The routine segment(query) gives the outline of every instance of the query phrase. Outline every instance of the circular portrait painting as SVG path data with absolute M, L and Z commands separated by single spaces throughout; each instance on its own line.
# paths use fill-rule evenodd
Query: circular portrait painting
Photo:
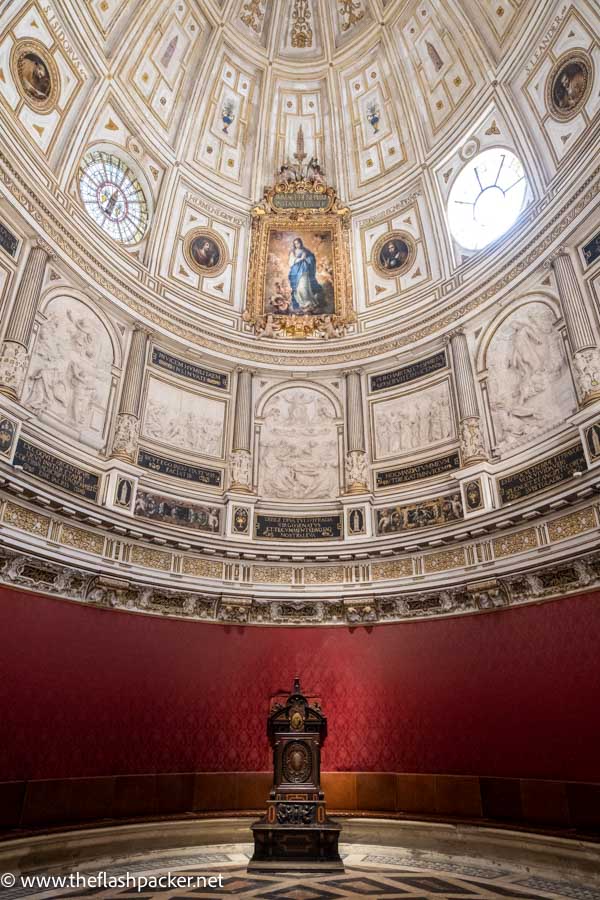
M 208 229 L 197 229 L 185 236 L 184 251 L 187 262 L 194 271 L 205 276 L 214 276 L 220 274 L 224 269 L 227 263 L 227 251 L 223 239 L 213 231 Z
M 38 42 L 27 41 L 18 43 L 14 46 L 11 57 L 11 68 L 18 90 L 26 103 L 39 112 L 49 111 L 56 103 L 59 93 L 60 82 L 57 65 L 44 46 Z
M 565 120 L 574 116 L 580 111 L 587 100 L 591 89 L 593 77 L 592 63 L 583 52 L 575 53 L 571 52 L 562 56 L 555 65 L 548 79 L 547 86 L 547 101 L 551 114 L 556 118 Z
M 379 275 L 386 277 L 394 277 L 406 273 L 413 265 L 416 255 L 416 246 L 412 237 L 404 232 L 389 232 L 378 240 L 374 246 L 372 254 L 372 262 Z

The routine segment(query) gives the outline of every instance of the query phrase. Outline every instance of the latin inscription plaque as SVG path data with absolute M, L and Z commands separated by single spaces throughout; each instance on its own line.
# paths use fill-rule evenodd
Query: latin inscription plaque
M 391 470 L 376 472 L 376 488 L 383 488 L 432 477 L 452 471 L 460 468 L 460 455 L 456 452 L 438 458 L 429 460 L 422 463 Z
M 220 373 L 209 370 L 197 365 L 175 357 L 157 348 L 153 348 L 152 355 L 152 363 L 157 366 L 194 381 L 224 390 L 228 389 L 228 375 L 224 373 Z
M 600 257 L 600 231 L 594 237 L 583 246 L 583 255 L 587 266 L 591 265 L 597 259 Z
M 375 392 L 410 382 L 442 369 L 446 367 L 447 363 L 445 351 L 440 351 L 439 353 L 406 366 L 384 373 L 370 376 L 370 380 L 371 392 Z
M 255 538 L 286 540 L 324 540 L 339 539 L 342 535 L 342 515 L 320 516 L 285 516 L 265 514 L 257 514 L 255 526 Z
M 18 245 L 18 238 L 1 223 L 0 224 L 0 245 L 11 257 L 15 257 Z
M 587 464 L 581 443 L 577 443 L 566 450 L 545 459 L 540 462 L 500 479 L 499 484 L 500 495 L 502 503 L 508 503 L 530 495 L 572 478 L 575 472 L 587 472 Z
M 22 439 L 19 439 L 13 460 L 13 465 L 22 467 L 23 471 L 69 492 L 93 501 L 97 499 L 100 480 L 99 476 L 82 469 L 35 446 Z
M 143 449 L 139 449 L 137 462 L 139 466 L 179 479 L 196 482 L 220 488 L 222 475 L 220 470 L 206 468 L 188 465 L 177 461 L 162 457 Z

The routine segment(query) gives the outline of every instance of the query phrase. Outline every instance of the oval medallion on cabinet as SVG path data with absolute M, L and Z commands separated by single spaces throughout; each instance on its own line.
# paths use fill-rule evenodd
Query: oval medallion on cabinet
M 290 743 L 285 747 L 283 757 L 283 771 L 285 779 L 291 783 L 304 783 L 310 779 L 312 765 L 311 760 L 311 755 L 308 747 L 304 742 L 295 741 Z

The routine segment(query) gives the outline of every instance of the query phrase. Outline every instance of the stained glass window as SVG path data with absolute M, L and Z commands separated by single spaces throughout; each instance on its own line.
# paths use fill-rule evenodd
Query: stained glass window
M 463 169 L 455 180 L 449 196 L 448 211 L 450 230 L 457 241 L 463 248 L 475 250 L 483 248 L 506 232 L 516 220 L 526 204 L 528 197 L 528 183 L 522 163 L 511 151 L 503 148 L 493 148 L 484 151 L 473 158 Z
M 104 151 L 95 150 L 86 154 L 82 160 L 80 170 L 80 192 L 82 201 L 88 213 L 101 228 L 117 241 L 130 244 L 140 241 L 146 230 L 149 216 L 147 202 L 142 188 L 136 175 L 126 163 L 115 155 Z

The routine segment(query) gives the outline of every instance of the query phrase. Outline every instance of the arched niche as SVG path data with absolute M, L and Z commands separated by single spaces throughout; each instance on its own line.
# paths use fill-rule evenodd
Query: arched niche
M 486 399 L 495 449 L 500 455 L 507 455 L 563 425 L 567 419 L 577 408 L 577 400 L 563 337 L 559 328 L 560 312 L 557 303 L 546 294 L 537 293 L 525 297 L 498 316 L 491 324 L 482 339 L 478 354 L 478 370 Z
M 336 397 L 323 386 L 315 383 L 288 382 L 265 393 L 257 405 L 258 445 L 258 485 L 261 498 L 291 501 L 332 501 L 338 497 L 340 489 L 340 443 L 338 426 L 341 422 L 341 410 Z
M 108 413 L 115 390 L 117 371 L 120 367 L 121 353 L 117 338 L 88 298 L 79 297 L 74 293 L 62 291 L 47 297 L 38 316 L 36 335 L 23 394 L 23 403 L 41 419 L 76 440 L 98 449 L 105 445 L 107 433 Z

